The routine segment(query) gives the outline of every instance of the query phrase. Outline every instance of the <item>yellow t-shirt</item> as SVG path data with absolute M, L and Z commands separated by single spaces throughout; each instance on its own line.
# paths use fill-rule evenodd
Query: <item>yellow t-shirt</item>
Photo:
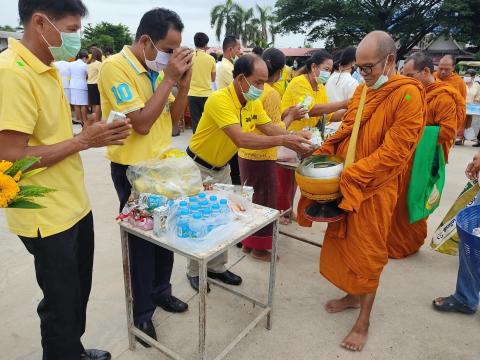
M 306 75 L 301 75 L 293 79 L 288 86 L 281 103 L 281 109 L 282 113 L 287 109 L 292 106 L 300 104 L 306 96 L 310 96 L 313 100 L 309 107 L 309 111 L 317 104 L 325 104 L 329 102 L 325 86 L 322 84 L 318 84 L 318 91 L 314 91 Z M 321 117 L 312 117 L 299 120 L 296 120 L 291 123 L 288 128 L 289 131 L 300 131 L 306 127 L 315 127 L 321 119 Z M 331 119 L 331 114 L 327 115 L 327 120 Z
M 98 78 L 100 69 L 102 65 L 101 61 L 96 60 L 95 62 L 88 64 L 87 69 L 88 77 L 87 84 L 97 84 L 98 82 Z
M 101 99 L 102 117 L 105 122 L 112 110 L 126 114 L 144 108 L 146 103 L 153 95 L 154 91 L 163 78 L 158 73 L 146 70 L 136 58 L 126 45 L 121 52 L 110 57 L 104 62 L 101 68 L 98 82 Z M 131 165 L 154 158 L 158 155 L 160 151 L 171 144 L 172 126 L 172 121 L 170 113 L 170 105 L 176 99 L 170 94 L 168 102 L 162 113 L 151 128 L 150 132 L 146 135 L 139 134 L 132 129 L 132 133 L 124 142 L 124 146 L 109 146 L 107 152 L 107 158 L 113 162 L 125 165 Z
M 271 121 L 264 109 L 260 100 L 250 101 L 243 108 L 240 102 L 235 91 L 233 84 L 231 84 L 226 88 L 214 92 L 208 99 L 205 105 L 204 111 L 196 131 L 192 138 L 189 146 L 193 153 L 208 163 L 213 166 L 220 167 L 224 166 L 233 156 L 238 150 L 237 146 L 234 143 L 223 130 L 225 127 L 238 124 L 241 125 L 244 132 L 252 132 L 256 129 L 256 125 L 263 125 Z
M 285 124 L 282 120 L 281 105 L 281 97 L 267 82 L 264 86 L 264 91 L 260 99 L 259 98 L 267 114 L 275 125 L 285 129 Z M 277 146 L 269 149 L 255 150 L 241 148 L 238 153 L 239 157 L 250 160 L 255 160 L 259 161 L 268 160 L 277 160 Z M 255 129 L 254 133 L 261 135 L 265 135 L 259 130 Z
M 273 84 L 273 88 L 279 93 L 282 98 L 291 79 L 291 68 L 285 65 L 283 69 L 281 79 Z
M 223 58 L 218 70 L 217 79 L 217 89 L 219 90 L 229 86 L 233 81 L 233 76 L 234 64 L 229 60 L 225 58 Z
M 9 39 L 9 48 L 0 55 L 0 131 L 11 130 L 31 135 L 29 141 L 29 146 L 42 146 L 56 144 L 73 138 L 72 121 L 70 107 L 64 93 L 60 74 L 54 66 L 47 66 L 17 40 Z M 52 236 L 69 229 L 89 213 L 91 209 L 84 185 L 84 173 L 80 155 L 75 153 L 36 175 L 23 181 L 21 185 L 38 185 L 56 189 L 58 191 L 47 194 L 42 198 L 36 198 L 34 201 L 46 208 L 40 209 L 6 209 L 5 213 L 10 231 L 21 236 L 37 238 L 39 232 L 42 237 Z
M 193 57 L 192 79 L 191 80 L 190 89 L 188 95 L 198 97 L 207 97 L 212 93 L 211 86 L 212 78 L 211 74 L 216 72 L 216 63 L 213 57 L 202 50 L 196 50 Z

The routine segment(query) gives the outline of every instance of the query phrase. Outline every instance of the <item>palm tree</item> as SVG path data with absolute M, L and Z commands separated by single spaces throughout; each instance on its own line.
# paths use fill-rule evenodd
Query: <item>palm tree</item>
M 254 17 L 254 12 L 253 8 L 248 9 L 246 10 L 240 6 L 238 6 L 235 13 L 236 29 L 236 34 L 242 38 L 242 44 L 245 48 L 247 46 L 250 40 L 249 35 L 249 28 L 248 30 L 249 23 Z
M 239 5 L 232 0 L 226 0 L 226 3 L 217 5 L 213 8 L 210 15 L 211 19 L 211 24 L 212 28 L 215 27 L 215 34 L 218 41 L 220 41 L 221 36 L 223 27 L 225 27 L 225 34 L 234 34 L 237 27 L 237 23 L 235 17 L 235 13 L 239 10 Z
M 268 31 L 269 25 L 272 21 L 273 17 L 271 15 L 271 9 L 269 6 L 263 7 L 257 4 L 256 6 L 259 16 L 258 20 L 259 19 L 261 27 L 261 35 L 263 40 L 267 43 L 268 43 Z

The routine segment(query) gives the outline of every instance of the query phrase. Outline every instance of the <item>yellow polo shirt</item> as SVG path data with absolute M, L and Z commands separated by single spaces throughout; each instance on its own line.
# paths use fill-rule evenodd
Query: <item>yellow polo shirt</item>
M 7 130 L 30 134 L 29 146 L 42 146 L 56 144 L 73 138 L 72 121 L 70 107 L 64 94 L 61 76 L 54 66 L 47 66 L 18 41 L 10 38 L 8 49 L 0 55 L 0 131 Z M 32 177 L 21 182 L 22 185 L 38 185 L 56 189 L 58 191 L 47 194 L 42 198 L 36 198 L 34 201 L 46 208 L 40 209 L 5 209 L 9 230 L 18 235 L 28 237 L 38 237 L 38 231 L 43 238 L 60 233 L 72 227 L 90 212 L 91 208 L 84 185 L 84 173 L 80 155 L 74 154 Z
M 264 109 L 260 100 L 250 101 L 243 108 L 240 102 L 235 91 L 233 84 L 231 84 L 226 88 L 214 92 L 208 99 L 205 105 L 204 111 L 196 131 L 191 140 L 189 147 L 200 158 L 213 166 L 220 167 L 225 165 L 239 149 L 223 130 L 225 127 L 238 124 L 241 125 L 244 132 L 252 132 L 256 129 L 256 125 L 263 125 L 271 121 Z
M 217 79 L 217 89 L 219 90 L 229 86 L 233 81 L 233 77 L 234 63 L 229 60 L 225 58 L 223 58 L 218 70 Z
M 188 96 L 201 97 L 208 97 L 212 93 L 211 86 L 212 78 L 211 74 L 216 72 L 216 63 L 214 58 L 203 50 L 196 50 L 193 56 L 193 60 L 192 77 L 189 91 Z
M 285 66 L 282 71 L 282 74 L 281 79 L 273 84 L 273 88 L 279 93 L 282 98 L 284 94 L 291 79 L 291 68 L 286 65 Z
M 281 108 L 282 113 L 288 108 L 301 103 L 306 95 L 310 96 L 313 100 L 309 108 L 310 111 L 316 104 L 325 104 L 329 102 L 325 86 L 322 84 L 318 84 L 318 91 L 314 91 L 309 81 L 305 75 L 301 75 L 293 79 L 288 86 L 282 99 Z M 300 131 L 306 127 L 315 127 L 322 118 L 323 117 L 312 117 L 299 120 L 296 120 L 291 123 L 288 128 L 289 131 Z M 327 120 L 331 119 L 331 114 L 327 115 Z
M 97 60 L 95 62 L 88 64 L 87 69 L 88 77 L 87 84 L 97 84 L 98 82 L 98 78 L 101 66 L 102 66 L 102 62 L 101 62 Z
M 284 129 L 286 128 L 285 124 L 282 120 L 281 105 L 281 98 L 278 92 L 273 87 L 266 83 L 264 85 L 264 91 L 259 100 L 273 124 Z M 238 152 L 239 157 L 245 159 L 258 161 L 273 160 L 277 160 L 278 156 L 277 146 L 272 148 L 258 150 L 241 148 Z M 260 135 L 264 135 L 259 129 L 255 129 L 254 133 Z
M 101 68 L 99 78 L 99 90 L 101 98 L 102 117 L 105 122 L 112 110 L 126 114 L 144 108 L 147 101 L 152 97 L 155 90 L 161 82 L 163 77 L 155 72 L 146 70 L 126 45 L 121 52 L 106 59 Z M 147 135 L 141 135 L 132 129 L 132 133 L 124 142 L 124 146 L 109 146 L 107 152 L 107 158 L 116 164 L 131 165 L 157 157 L 160 152 L 171 144 L 172 130 L 172 121 L 170 113 L 170 105 L 176 99 L 170 95 L 164 110 L 151 128 Z

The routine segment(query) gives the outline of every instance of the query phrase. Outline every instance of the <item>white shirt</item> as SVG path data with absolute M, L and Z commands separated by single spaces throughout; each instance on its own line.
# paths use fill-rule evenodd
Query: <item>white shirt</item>
M 340 73 L 335 71 L 330 77 L 326 84 L 326 89 L 328 98 L 330 102 L 344 101 L 351 98 L 356 89 L 359 84 L 357 80 L 353 78 L 351 74 L 347 72 Z
M 70 75 L 71 73 L 70 88 L 73 89 L 84 90 L 88 90 L 87 83 L 87 64 L 80 59 L 79 59 L 74 62 L 70 63 Z
M 60 75 L 62 79 L 63 88 L 65 89 L 69 89 L 70 87 L 70 76 L 71 78 L 70 71 L 70 63 L 66 61 L 58 61 L 54 63 L 55 67 L 59 70 Z

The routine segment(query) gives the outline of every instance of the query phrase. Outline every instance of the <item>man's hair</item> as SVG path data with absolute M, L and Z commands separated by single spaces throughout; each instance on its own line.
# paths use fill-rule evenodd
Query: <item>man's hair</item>
M 261 61 L 263 62 L 262 58 L 254 54 L 249 54 L 241 56 L 234 64 L 233 77 L 235 78 L 240 75 L 242 74 L 246 77 L 250 76 L 253 73 L 255 65 L 257 62 Z
M 202 32 L 199 32 L 194 35 L 194 43 L 197 48 L 203 48 L 208 45 L 209 41 L 209 38 L 206 34 Z
M 84 18 L 87 15 L 88 11 L 82 0 L 19 0 L 18 5 L 19 16 L 21 24 L 27 24 L 35 12 L 43 12 L 51 19 L 57 19 L 72 15 L 79 15 Z
M 76 57 L 77 61 L 79 59 L 88 58 L 88 51 L 84 49 L 81 49 L 77 55 Z
M 262 57 L 266 64 L 268 69 L 268 74 L 270 78 L 277 72 L 285 67 L 286 58 L 283 52 L 275 48 L 269 48 L 263 52 L 263 56 Z
M 263 48 L 257 46 L 252 49 L 252 53 L 253 53 L 259 56 L 262 56 L 264 51 Z
M 434 66 L 433 61 L 430 55 L 429 55 L 425 52 L 421 51 L 423 52 L 417 52 L 411 55 L 405 60 L 405 64 L 409 62 L 409 61 L 413 61 L 413 66 L 415 70 L 420 71 L 424 70 L 426 68 L 430 69 L 431 73 L 435 72 L 434 71 Z
M 154 8 L 143 15 L 136 33 L 135 41 L 139 41 L 142 35 L 148 35 L 154 43 L 165 38 L 169 30 L 173 29 L 177 31 L 182 32 L 184 28 L 184 25 L 176 12 L 163 8 Z
M 238 41 L 238 38 L 234 35 L 229 35 L 227 36 L 226 36 L 223 42 L 223 51 L 225 51 L 230 47 L 232 47 L 236 45 Z

